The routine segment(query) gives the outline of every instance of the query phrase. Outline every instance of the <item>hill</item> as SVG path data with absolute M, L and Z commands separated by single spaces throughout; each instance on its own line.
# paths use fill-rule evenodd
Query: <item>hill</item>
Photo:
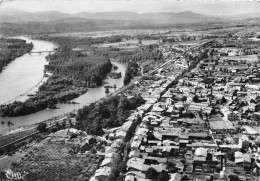
M 150 13 L 146 13 L 140 14 L 132 12 L 123 11 L 119 12 L 113 12 L 91 13 L 84 12 L 73 14 L 63 13 L 56 11 L 46 11 L 31 13 L 10 8 L 8 9 L 1 10 L 0 15 L 0 28 L 2 34 L 5 35 L 31 34 L 46 33 L 58 33 L 81 32 L 104 30 L 126 29 L 139 28 L 167 28 L 180 25 L 201 24 L 220 23 L 240 20 L 245 21 L 247 20 L 242 18 L 246 18 L 255 17 L 252 19 L 256 19 L 260 14 L 250 14 L 231 16 L 217 16 L 200 14 L 188 11 L 177 13 L 168 12 Z M 250 22 L 254 21 L 250 18 Z
M 77 18 L 81 18 L 89 20 L 91 19 L 100 20 L 131 20 L 140 21 L 153 20 L 156 24 L 161 22 L 165 23 L 184 22 L 194 22 L 217 21 L 221 21 L 221 17 L 205 15 L 194 13 L 189 11 L 178 13 L 165 12 L 155 13 L 146 13 L 140 14 L 132 12 L 121 11 L 117 12 L 108 12 L 92 13 L 84 12 L 73 14 L 63 13 L 56 11 L 46 11 L 31 13 L 19 10 L 9 8 L 4 10 L 0 12 L 0 21 L 3 22 L 40 22 L 55 21 L 64 19 Z

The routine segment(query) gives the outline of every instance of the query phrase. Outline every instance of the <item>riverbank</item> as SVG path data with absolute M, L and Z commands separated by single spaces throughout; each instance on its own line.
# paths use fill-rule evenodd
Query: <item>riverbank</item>
M 64 47 L 60 47 L 58 52 L 51 55 L 46 56 L 47 61 L 48 59 L 49 64 L 45 65 L 44 70 L 52 73 L 48 80 L 41 85 L 35 95 L 32 96 L 28 99 L 23 102 L 17 101 L 7 105 L 0 105 L 0 117 L 11 117 L 22 116 L 37 112 L 43 110 L 47 108 L 56 108 L 56 104 L 61 103 L 65 103 L 74 99 L 87 92 L 88 87 L 96 87 L 101 86 L 103 80 L 111 70 L 112 66 L 110 60 L 106 57 L 98 55 L 86 55 L 79 52 L 75 52 L 71 49 L 66 46 Z
M 15 59 L 22 56 L 27 53 L 31 51 L 33 48 L 33 44 L 31 43 L 26 43 L 26 41 L 21 39 L 17 39 L 11 38 L 13 39 L 5 38 L 1 38 L 0 47 L 1 47 L 0 52 L 1 56 L 0 57 L 0 73 L 2 72 L 3 68 L 4 68 L 11 62 Z

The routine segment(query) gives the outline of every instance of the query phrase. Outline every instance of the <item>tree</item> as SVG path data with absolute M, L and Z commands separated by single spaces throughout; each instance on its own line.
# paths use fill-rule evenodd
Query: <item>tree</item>
M 237 96 L 237 94 L 238 90 L 236 89 L 233 93 L 232 97 Z
M 60 126 L 59 122 L 57 122 L 55 123 L 57 130 L 60 130 L 61 128 L 61 124 Z
M 186 102 L 187 101 L 187 97 L 185 96 L 183 96 L 181 100 L 182 102 Z
M 66 120 L 65 120 L 62 122 L 62 126 L 61 124 L 62 129 L 65 129 L 66 127 Z
M 216 107 L 213 107 L 210 113 L 210 115 L 216 115 L 217 113 L 216 109 L 214 108 Z
M 260 104 L 256 104 L 255 108 L 255 112 L 259 112 L 260 110 Z
M 92 153 L 90 154 L 96 154 L 97 152 L 95 148 L 91 148 L 90 152 Z
M 215 167 L 215 172 L 220 173 L 221 170 L 220 167 Z
M 148 179 L 152 179 L 156 178 L 158 174 L 157 175 L 157 171 L 153 168 L 152 167 L 148 168 L 148 169 L 145 174 L 146 178 Z
M 239 179 L 237 175 L 231 174 L 233 175 L 230 175 L 228 176 L 230 180 L 231 181 L 239 181 Z
M 47 131 L 46 127 L 47 129 L 47 124 L 43 122 L 42 122 L 37 126 L 37 130 L 41 133 L 45 133 Z
M 181 179 L 181 181 L 188 181 L 189 179 L 187 175 L 183 175 Z
M 0 180 L 2 181 L 3 180 L 7 180 L 7 178 L 5 172 L 6 171 L 1 171 L 0 174 Z
M 177 157 L 179 155 L 179 151 L 176 149 L 175 148 L 172 155 L 175 157 Z
M 197 95 L 196 94 L 193 98 L 193 102 L 198 103 L 200 102 Z
M 226 154 L 227 158 L 231 161 L 235 161 L 235 158 L 234 151 L 228 151 Z
M 221 102 L 221 104 L 223 104 L 227 103 L 227 101 L 225 97 L 223 95 Z
M 9 133 L 10 131 L 10 127 L 14 125 L 11 121 L 8 121 L 7 124 L 9 128 Z
M 74 126 L 71 119 L 69 119 L 69 122 L 70 128 L 73 128 Z
M 250 101 L 250 103 L 255 103 L 256 104 L 258 102 L 254 101 L 256 100 L 252 98 Z
M 175 173 L 179 171 L 180 170 L 176 167 L 172 167 L 168 169 L 168 172 L 171 173 Z
M 210 175 L 210 181 L 213 181 L 214 180 L 214 176 L 212 175 Z
M 168 173 L 164 171 L 163 171 L 158 175 L 157 180 L 160 181 L 168 181 L 170 178 Z
M 147 134 L 147 140 L 157 140 L 157 139 L 154 135 L 153 133 L 149 132 Z
M 12 162 L 11 165 L 13 168 L 18 166 L 18 163 L 16 162 Z

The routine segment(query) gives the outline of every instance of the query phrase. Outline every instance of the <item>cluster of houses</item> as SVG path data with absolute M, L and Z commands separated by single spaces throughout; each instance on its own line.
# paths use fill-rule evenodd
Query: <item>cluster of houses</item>
M 125 181 L 143 181 L 148 180 L 147 173 L 152 169 L 158 173 L 167 172 L 170 181 L 191 180 L 258 180 L 260 163 L 260 98 L 260 94 L 259 55 L 245 55 L 239 50 L 235 50 L 232 46 L 232 51 L 221 48 L 215 48 L 219 41 L 211 45 L 207 54 L 193 70 L 183 74 L 187 67 L 169 66 L 158 71 L 155 75 L 137 82 L 132 88 L 123 93 L 130 98 L 139 94 L 146 100 L 145 104 L 137 108 L 124 125 L 108 134 L 111 141 L 110 151 L 106 150 L 106 157 L 97 171 L 95 176 L 96 180 L 107 180 L 111 172 L 109 165 L 116 151 L 117 144 L 124 139 L 133 120 L 139 115 L 143 119 L 137 127 L 130 143 L 131 147 L 126 167 Z M 180 58 L 182 64 L 188 64 L 185 59 Z M 236 52 L 235 57 L 231 52 Z M 202 52 L 200 48 L 197 53 Z M 172 64 L 176 65 L 177 60 Z

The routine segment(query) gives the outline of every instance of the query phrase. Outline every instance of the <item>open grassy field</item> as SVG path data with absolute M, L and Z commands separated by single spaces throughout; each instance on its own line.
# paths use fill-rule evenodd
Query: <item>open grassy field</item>
M 52 181 L 57 180 L 69 181 L 78 180 L 88 180 L 93 174 L 97 168 L 101 160 L 94 155 L 87 155 L 89 156 L 70 154 L 69 152 L 70 146 L 63 143 L 43 142 L 43 143 L 33 146 L 21 160 L 19 163 L 11 167 L 11 170 L 16 173 L 26 173 L 24 179 L 29 181 L 42 180 L 48 180 Z

